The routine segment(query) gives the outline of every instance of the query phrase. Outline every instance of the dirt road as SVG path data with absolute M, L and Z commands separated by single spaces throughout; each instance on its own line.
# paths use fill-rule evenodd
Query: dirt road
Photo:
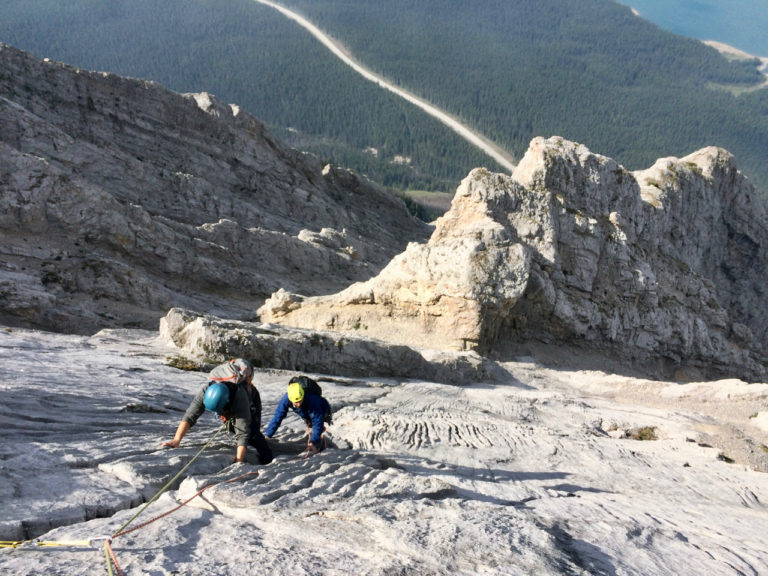
M 384 78 L 378 75 L 353 58 L 351 54 L 341 46 L 339 42 L 327 35 L 305 18 L 277 3 L 267 0 L 254 0 L 260 3 L 275 9 L 307 30 L 314 36 L 336 56 L 359 74 L 368 80 L 377 84 L 381 87 L 392 92 L 423 110 L 453 130 L 468 142 L 486 153 L 502 166 L 511 172 L 515 167 L 512 156 L 507 152 L 482 135 L 474 131 L 446 112 L 437 108 L 428 102 L 403 89 L 396 86 Z

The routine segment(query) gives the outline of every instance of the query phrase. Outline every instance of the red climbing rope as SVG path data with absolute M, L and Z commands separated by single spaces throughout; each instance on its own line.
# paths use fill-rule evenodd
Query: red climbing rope
M 162 514 L 128 530 L 124 530 L 113 535 L 113 538 L 127 534 L 146 526 L 158 520 L 171 514 L 187 504 L 206 490 L 211 487 L 219 484 L 222 482 L 215 482 L 217 483 L 210 484 L 201 489 L 191 497 L 174 508 Z M 231 479 L 224 481 L 224 483 L 231 483 L 252 475 L 258 475 L 258 471 L 252 471 Z

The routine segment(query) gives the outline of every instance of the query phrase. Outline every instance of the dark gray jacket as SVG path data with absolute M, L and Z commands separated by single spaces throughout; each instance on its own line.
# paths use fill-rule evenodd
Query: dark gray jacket
M 223 414 L 226 418 L 238 446 L 248 446 L 252 428 L 259 431 L 261 423 L 261 406 L 260 395 L 254 386 L 246 383 L 242 383 L 235 385 L 230 385 L 230 400 L 224 409 Z M 192 400 L 184 415 L 183 420 L 193 426 L 205 411 L 204 400 L 205 391 L 213 382 L 209 380 Z

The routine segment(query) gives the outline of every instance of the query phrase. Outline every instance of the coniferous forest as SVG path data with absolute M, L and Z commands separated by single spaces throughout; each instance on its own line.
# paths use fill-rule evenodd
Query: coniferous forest
M 768 191 L 768 93 L 754 61 L 730 61 L 702 43 L 662 31 L 611 0 L 540 0 L 534 3 L 499 0 L 281 0 L 340 41 L 366 66 L 440 107 L 520 157 L 533 137 L 557 135 L 585 144 L 595 152 L 613 157 L 631 170 L 648 167 L 658 156 L 682 156 L 708 145 L 720 146 L 735 154 L 740 169 L 764 191 Z M 386 186 L 451 192 L 468 171 L 478 165 L 500 170 L 494 161 L 417 108 L 357 75 L 299 26 L 271 8 L 249 0 L 27 0 L 23 2 L 0 0 L 0 41 L 75 66 L 154 80 L 178 92 L 208 91 L 237 104 L 266 123 L 285 142 L 367 175 Z

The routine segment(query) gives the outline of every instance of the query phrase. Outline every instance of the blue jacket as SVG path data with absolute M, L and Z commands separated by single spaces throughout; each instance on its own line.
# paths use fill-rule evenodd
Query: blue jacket
M 290 409 L 299 415 L 312 429 L 310 440 L 316 447 L 320 447 L 324 427 L 325 416 L 330 412 L 330 405 L 323 397 L 313 394 L 306 395 L 300 407 L 295 409 L 289 400 L 287 394 L 284 394 L 277 407 L 273 417 L 268 426 L 265 432 L 265 436 L 272 437 L 277 430 Z

